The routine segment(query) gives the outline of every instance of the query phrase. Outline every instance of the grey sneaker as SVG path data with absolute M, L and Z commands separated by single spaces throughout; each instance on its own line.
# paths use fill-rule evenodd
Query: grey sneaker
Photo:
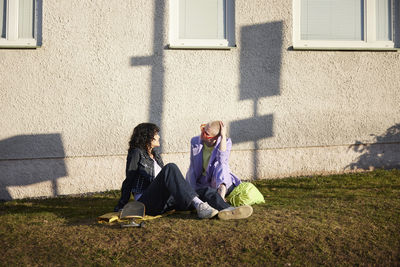
M 219 211 L 213 208 L 206 202 L 203 202 L 205 203 L 200 204 L 197 210 L 198 217 L 201 219 L 208 219 L 213 217 L 217 215 Z
M 242 205 L 244 206 L 234 207 L 230 207 L 223 210 L 219 211 L 218 215 L 219 219 L 224 220 L 238 219 L 242 219 L 247 218 L 251 216 L 253 212 L 253 208 L 251 206 L 247 205 Z

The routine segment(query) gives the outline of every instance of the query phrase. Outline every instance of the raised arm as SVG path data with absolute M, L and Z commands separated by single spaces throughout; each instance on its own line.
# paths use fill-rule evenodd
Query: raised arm
M 221 138 L 219 150 L 222 152 L 226 151 L 227 145 L 227 143 L 226 138 L 227 140 L 226 128 L 223 122 L 221 120 L 220 123 L 220 134 Z

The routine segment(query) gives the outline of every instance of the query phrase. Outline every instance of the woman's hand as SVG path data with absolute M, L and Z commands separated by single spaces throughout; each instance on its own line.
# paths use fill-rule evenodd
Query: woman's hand
M 219 195 L 220 194 L 221 197 L 226 201 L 225 197 L 227 190 L 226 186 L 224 185 L 226 184 L 222 184 L 218 187 L 217 191 Z

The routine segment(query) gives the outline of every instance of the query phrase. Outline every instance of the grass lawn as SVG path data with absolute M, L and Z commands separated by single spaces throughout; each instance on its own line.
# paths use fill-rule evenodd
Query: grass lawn
M 383 171 L 383 169 L 367 173 L 265 180 L 254 182 L 265 197 L 266 203 L 254 206 L 254 214 L 249 219 L 236 221 L 200 220 L 193 214 L 176 214 L 146 222 L 146 228 L 121 228 L 117 225 L 98 224 L 96 217 L 112 210 L 118 199 L 119 191 L 115 191 L 80 197 L 59 197 L 51 199 L 27 199 L 0 203 L 0 266 L 115 266 L 172 265 L 183 266 L 194 265 L 207 266 L 308 266 L 313 265 L 346 266 L 363 265 L 400 266 L 400 170 Z

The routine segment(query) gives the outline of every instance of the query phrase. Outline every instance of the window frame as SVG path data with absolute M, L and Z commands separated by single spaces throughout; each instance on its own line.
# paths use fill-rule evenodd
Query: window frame
M 391 41 L 380 41 L 376 40 L 376 0 L 364 0 L 364 33 L 364 40 L 359 41 L 325 40 L 301 40 L 301 0 L 293 0 L 293 48 L 301 50 L 374 50 L 396 50 L 394 40 L 394 22 L 395 20 L 394 11 L 395 6 L 393 0 L 391 2 L 391 25 L 392 29 L 391 32 L 392 36 Z
M 38 47 L 37 36 L 37 2 L 38 1 L 34 0 L 33 11 L 34 24 L 33 28 L 34 28 L 33 38 L 18 38 L 19 31 L 18 27 L 19 9 L 19 0 L 6 0 L 7 9 L 5 14 L 6 18 L 5 20 L 6 24 L 6 38 L 0 38 L 0 48 L 34 48 Z
M 236 47 L 235 40 L 235 24 L 234 19 L 235 15 L 234 10 L 234 0 L 226 0 L 225 13 L 225 23 L 224 21 L 226 35 L 226 39 L 187 39 L 179 38 L 179 0 L 170 0 L 169 33 L 169 48 L 184 49 L 230 49 Z

